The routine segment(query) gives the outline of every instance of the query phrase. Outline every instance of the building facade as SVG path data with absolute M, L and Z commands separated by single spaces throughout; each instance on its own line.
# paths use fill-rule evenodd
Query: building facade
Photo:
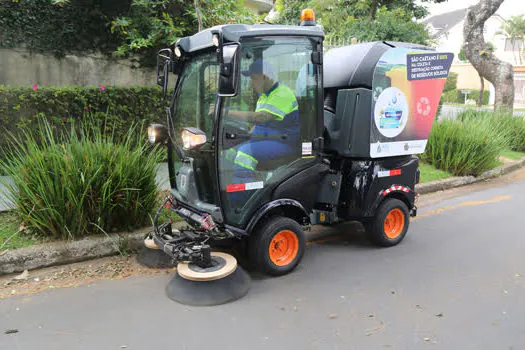
M 467 61 L 461 60 L 459 54 L 464 44 L 463 33 L 464 21 L 467 9 L 465 8 L 438 15 L 429 17 L 423 21 L 426 25 L 434 40 L 436 49 L 445 52 L 451 52 L 455 54 L 455 59 L 450 71 L 458 73 L 458 79 L 457 88 L 461 90 L 479 90 L 481 86 L 480 79 L 477 70 Z M 502 28 L 505 23 L 505 19 L 497 13 L 486 21 L 484 29 L 484 34 L 485 40 L 494 50 L 494 55 L 503 61 L 512 64 L 515 70 L 515 106 L 525 106 L 525 65 L 524 46 L 522 41 L 518 40 L 513 41 L 507 36 Z M 491 83 L 485 80 L 485 88 L 490 90 L 491 94 L 490 102 L 494 102 L 494 88 Z

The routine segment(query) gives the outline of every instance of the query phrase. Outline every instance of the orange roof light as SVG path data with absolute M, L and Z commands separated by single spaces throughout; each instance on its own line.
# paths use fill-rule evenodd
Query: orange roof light
M 303 9 L 301 12 L 301 22 L 307 21 L 311 21 L 314 22 L 315 20 L 315 14 L 313 10 L 314 9 L 306 8 L 308 9 Z

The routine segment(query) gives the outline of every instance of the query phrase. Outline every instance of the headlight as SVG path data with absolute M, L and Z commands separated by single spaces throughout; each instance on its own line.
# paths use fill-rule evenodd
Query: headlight
M 148 134 L 148 138 L 149 142 L 153 144 L 158 143 L 162 143 L 166 140 L 168 135 L 166 127 L 160 124 L 152 124 L 150 125 L 149 125 L 147 130 Z
M 205 133 L 202 131 L 196 128 L 192 128 L 188 127 L 189 128 L 184 128 L 182 132 L 182 136 L 183 148 L 186 149 L 191 149 L 206 143 L 207 139 Z
M 156 142 L 157 136 L 156 130 L 151 126 L 149 126 L 148 129 L 148 139 L 150 143 L 154 144 Z

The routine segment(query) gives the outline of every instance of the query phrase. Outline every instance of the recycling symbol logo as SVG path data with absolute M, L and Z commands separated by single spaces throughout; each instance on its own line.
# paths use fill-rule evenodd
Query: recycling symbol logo
M 418 115 L 427 116 L 430 114 L 431 110 L 430 102 L 428 98 L 426 97 L 421 97 L 417 104 L 417 111 Z

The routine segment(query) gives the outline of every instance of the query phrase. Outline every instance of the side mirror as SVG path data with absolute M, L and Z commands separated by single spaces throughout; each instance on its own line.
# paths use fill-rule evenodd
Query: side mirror
M 156 77 L 157 85 L 161 86 L 164 97 L 167 91 L 169 78 L 169 73 L 170 73 L 173 60 L 173 54 L 171 49 L 164 49 L 160 50 L 157 56 L 157 62 Z
M 220 66 L 220 70 L 218 90 L 218 96 L 225 97 L 235 96 L 237 93 L 239 81 L 240 69 L 240 44 L 230 44 L 222 47 L 222 62 Z

